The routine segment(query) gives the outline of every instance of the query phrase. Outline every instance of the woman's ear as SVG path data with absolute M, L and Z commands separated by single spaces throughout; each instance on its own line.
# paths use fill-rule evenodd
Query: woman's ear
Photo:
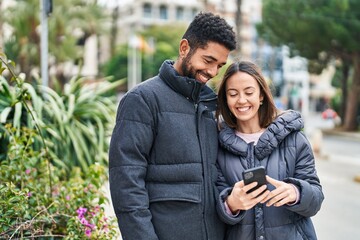
M 263 95 L 260 95 L 259 101 L 260 99 L 260 105 L 264 104 L 263 103 L 264 97 Z

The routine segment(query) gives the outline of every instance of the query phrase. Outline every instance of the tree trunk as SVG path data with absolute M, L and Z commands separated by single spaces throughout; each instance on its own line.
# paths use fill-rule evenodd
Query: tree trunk
M 118 25 L 117 27 L 119 16 L 119 7 L 117 6 L 113 9 L 112 16 L 112 23 L 110 39 L 110 58 L 113 58 L 115 55 L 116 51 L 116 47 L 118 31 Z
M 339 110 L 339 114 L 341 119 L 344 119 L 346 111 L 347 104 L 346 103 L 348 96 L 348 80 L 349 76 L 350 66 L 349 62 L 345 60 L 343 60 L 342 73 L 341 86 L 342 94 L 341 101 L 341 105 Z
M 354 69 L 352 82 L 347 101 L 347 106 L 345 114 L 344 125 L 344 127 L 343 125 L 345 131 L 353 131 L 357 130 L 357 112 L 359 105 L 360 83 L 360 54 L 358 53 L 354 53 L 353 60 L 353 67 Z
M 241 56 L 241 44 L 242 40 L 241 36 L 242 20 L 242 11 L 241 13 L 242 0 L 236 0 L 236 14 L 235 18 L 236 30 L 236 39 L 237 43 L 235 53 L 235 57 L 238 58 Z

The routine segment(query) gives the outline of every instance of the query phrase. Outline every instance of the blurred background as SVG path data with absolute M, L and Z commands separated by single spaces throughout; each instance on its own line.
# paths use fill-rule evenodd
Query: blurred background
M 48 33 L 48 47 L 42 50 L 49 52 L 46 60 L 49 80 L 45 83 L 52 87 L 56 84 L 64 85 L 73 75 L 80 74 L 91 79 L 112 76 L 116 79 L 126 78 L 127 83 L 118 90 L 124 92 L 138 83 L 156 74 L 163 60 L 177 58 L 178 42 L 188 24 L 199 11 L 211 11 L 222 16 L 235 28 L 238 42 L 237 50 L 233 52 L 230 61 L 234 59 L 245 59 L 254 61 L 261 66 L 274 91 L 274 95 L 279 108 L 289 108 L 301 111 L 306 116 L 311 112 L 322 112 L 329 108 L 335 110 L 344 129 L 350 131 L 358 130 L 360 120 L 359 89 L 360 83 L 359 56 L 359 17 L 357 12 L 359 5 L 356 0 L 306 1 L 299 3 L 295 1 L 226 0 L 185 0 L 181 1 L 111 0 L 77 0 L 73 1 L 39 0 L 18 1 L 12 0 L 1 0 L 0 35 L 0 45 L 9 58 L 17 62 L 19 71 L 25 73 L 27 80 L 31 81 L 35 75 L 40 75 L 41 51 L 41 32 Z M 43 20 L 40 9 L 42 2 L 50 2 L 51 8 Z M 47 28 L 44 32 L 42 22 L 47 23 Z M 212 84 L 215 88 L 220 75 Z
M 106 114 L 109 118 L 102 116 L 103 122 L 101 139 L 109 139 L 118 101 L 125 92 L 144 80 L 157 74 L 163 60 L 177 58 L 179 42 L 186 28 L 196 14 L 201 11 L 210 11 L 223 17 L 234 27 L 238 43 L 237 49 L 231 53 L 229 62 L 237 59 L 250 60 L 260 65 L 264 74 L 272 88 L 277 106 L 281 109 L 293 109 L 301 112 L 305 120 L 305 131 L 316 155 L 318 171 L 324 188 L 325 198 L 323 208 L 314 219 L 319 239 L 360 239 L 360 234 L 356 229 L 360 222 L 360 127 L 360 1 L 354 0 L 290 0 L 79 0 L 0 0 L 0 48 L 6 57 L 16 63 L 14 69 L 26 84 L 52 89 L 59 94 L 59 99 L 64 99 L 64 113 L 69 114 L 69 119 L 77 120 L 92 110 L 94 105 L 84 107 L 82 111 L 69 113 L 70 98 L 67 92 L 76 84 L 80 93 L 84 91 L 91 91 L 105 83 L 112 85 L 98 95 L 106 98 L 117 97 L 105 103 L 111 110 Z M 92 150 L 98 143 L 86 144 L 95 133 L 81 132 L 85 137 L 78 146 L 74 145 L 75 137 L 70 138 L 68 148 L 53 147 L 57 140 L 69 138 L 69 134 L 60 132 L 56 134 L 48 130 L 49 140 L 54 166 L 67 167 L 66 174 L 70 178 L 73 167 L 85 172 L 90 165 L 100 162 L 106 168 L 107 141 L 101 140 L 101 155 L 81 153 Z M 6 104 L 0 101 L 0 125 L 17 122 L 13 100 Z M 0 156 L 7 160 L 10 141 L 5 134 L 0 134 Z M 97 115 L 83 128 L 100 129 Z M 215 90 L 225 68 L 209 84 Z M 58 121 L 53 130 L 70 123 L 68 119 L 64 122 Z M 68 151 L 66 165 L 60 154 Z M 75 109 L 82 102 L 75 96 Z M 52 115 L 48 113 L 42 116 L 51 120 Z M 10 82 L 11 75 L 6 82 L 11 86 L 17 85 Z M 110 207 L 105 209 L 108 214 L 113 214 Z M 27 125 L 21 120 L 16 126 Z M 4 79 L 11 74 L 5 70 Z

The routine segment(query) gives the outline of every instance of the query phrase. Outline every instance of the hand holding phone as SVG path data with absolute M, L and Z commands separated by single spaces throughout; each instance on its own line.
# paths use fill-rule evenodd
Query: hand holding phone
M 266 179 L 266 175 L 265 168 L 262 166 L 244 170 L 242 173 L 244 182 L 245 185 L 249 184 L 253 182 L 257 182 L 259 184 L 247 192 L 248 193 L 254 191 L 263 185 L 264 185 L 267 183 Z

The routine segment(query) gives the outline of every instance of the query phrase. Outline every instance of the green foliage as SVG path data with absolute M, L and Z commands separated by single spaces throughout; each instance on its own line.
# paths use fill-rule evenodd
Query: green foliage
M 336 0 L 328 0 L 314 1 L 310 0 L 302 1 L 272 0 L 265 0 L 263 10 L 263 22 L 258 27 L 259 34 L 276 46 L 286 44 L 293 50 L 299 51 L 301 55 L 310 59 L 317 59 L 320 53 L 324 51 L 328 51 L 334 54 L 339 54 L 347 52 L 359 51 L 360 47 L 358 43 L 360 28 L 360 15 L 358 14 L 360 7 L 360 1 L 344 0 L 340 1 Z
M 345 76 L 350 73 L 349 70 L 353 70 L 351 79 L 342 79 L 341 83 L 342 89 L 346 89 L 349 85 L 349 94 L 347 94 L 347 99 L 342 99 L 343 104 L 341 105 L 345 112 L 343 122 L 343 129 L 350 131 L 356 130 L 358 125 L 356 117 L 359 106 L 360 86 L 360 47 L 359 43 L 360 35 L 360 1 L 348 0 L 304 0 L 300 1 L 276 0 L 267 0 L 263 2 L 263 22 L 256 27 L 261 37 L 268 41 L 273 45 L 278 46 L 286 45 L 290 47 L 291 53 L 304 57 L 310 60 L 309 70 L 318 73 L 325 67 L 335 59 L 345 66 L 348 72 Z M 346 96 L 346 93 L 339 96 Z M 347 82 L 351 80 L 350 84 Z
M 101 70 L 105 76 L 113 76 L 114 79 L 119 79 L 126 78 L 127 76 L 128 56 L 127 54 L 128 50 L 128 46 L 129 45 L 125 44 L 120 46 L 118 51 L 117 54 L 101 67 Z
M 26 126 L 31 129 L 35 126 L 34 121 L 41 129 L 41 133 L 47 145 L 53 163 L 66 169 L 68 174 L 73 166 L 79 166 L 82 170 L 86 171 L 88 166 L 96 163 L 106 164 L 107 160 L 108 140 L 110 136 L 116 110 L 116 95 L 108 96 L 107 93 L 113 90 L 123 83 L 123 81 L 115 81 L 111 83 L 106 79 L 102 81 L 97 81 L 89 83 L 86 78 L 74 77 L 65 87 L 63 92 L 56 92 L 50 88 L 43 86 L 33 86 L 21 79 L 17 77 L 18 82 L 21 86 L 14 87 L 4 78 L 0 76 L 0 130 L 7 123 L 11 123 L 19 132 L 20 127 Z M 5 157 L 7 138 L 0 135 L 1 150 L 0 157 Z M 39 137 L 35 146 L 38 150 L 44 146 Z
M 1 111 L 0 120 L 0 150 L 2 150 L 0 160 L 0 239 L 32 239 L 36 238 L 45 239 L 114 239 L 117 235 L 115 218 L 105 216 L 105 208 L 108 204 L 106 195 L 102 188 L 107 178 L 107 166 L 104 161 L 107 150 L 107 132 L 109 128 L 108 124 L 114 120 L 115 105 L 111 98 L 105 95 L 110 90 L 118 86 L 122 81 L 110 83 L 106 81 L 90 84 L 79 78 L 74 78 L 65 88 L 63 93 L 59 94 L 49 88 L 43 87 L 37 88 L 32 86 L 16 75 L 14 71 L 15 64 L 7 60 L 5 55 L 0 52 L 0 73 L 9 78 L 8 82 L 1 74 L 0 79 L 0 107 Z M 89 159 L 85 159 L 85 164 L 76 161 L 81 157 L 90 154 Z M 65 154 L 67 159 L 61 158 Z M 60 137 L 54 140 L 53 136 Z
M 152 26 L 137 35 L 143 39 L 145 47 L 143 47 L 140 52 L 142 61 L 142 81 L 143 81 L 158 74 L 159 69 L 164 60 L 169 59 L 175 60 L 178 55 L 178 49 L 179 43 L 186 28 L 186 26 L 163 25 L 161 26 Z M 129 53 L 127 44 L 121 44 L 119 47 L 115 56 L 102 66 L 102 71 L 105 76 L 114 76 L 115 79 L 127 77 L 128 55 Z
M 43 121 L 44 137 L 49 144 L 49 148 L 52 156 L 62 156 L 56 159 L 56 164 L 66 167 L 78 166 L 86 171 L 87 167 L 96 162 L 103 164 L 107 162 L 108 137 L 110 137 L 113 122 L 114 122 L 116 107 L 116 96 L 106 96 L 107 92 L 114 89 L 123 83 L 123 81 L 116 81 L 112 83 L 105 81 L 95 82 L 90 84 L 86 82 L 86 78 L 73 78 L 65 87 L 63 93 L 59 94 L 49 88 L 42 86 L 40 88 L 44 94 L 43 111 Z
M 81 44 L 91 35 L 103 33 L 107 31 L 107 22 L 109 19 L 106 10 L 99 5 L 96 0 L 53 0 L 53 11 L 48 19 L 49 49 L 49 54 L 55 67 L 62 63 L 70 61 L 75 62 L 83 57 L 84 44 Z M 37 0 L 27 0 L 25 1 L 14 1 L 14 3 L 6 8 L 2 9 L 0 22 L 7 24 L 11 32 L 10 36 L 3 36 L 4 44 L 4 50 L 8 57 L 18 63 L 18 69 L 26 74 L 25 79 L 30 80 L 32 69 L 40 66 L 40 9 L 41 1 Z M 57 72 L 61 71 L 58 67 Z
M 91 239 L 113 239 L 116 235 L 115 219 L 105 217 L 104 207 L 107 202 L 106 196 L 102 189 L 102 184 L 106 179 L 105 167 L 97 164 L 91 165 L 87 173 L 82 172 L 77 168 L 73 168 L 70 178 L 64 178 L 64 171 L 48 164 L 44 152 L 33 151 L 33 139 L 36 138 L 37 132 L 26 128 L 21 128 L 21 135 L 16 134 L 17 129 L 8 124 L 5 129 L 10 141 L 7 157 L 8 158 L 0 163 L 0 239 L 16 238 L 61 237 L 67 239 L 85 239 L 87 235 Z M 84 216 L 79 216 L 78 210 L 83 208 L 88 209 L 88 214 Z

